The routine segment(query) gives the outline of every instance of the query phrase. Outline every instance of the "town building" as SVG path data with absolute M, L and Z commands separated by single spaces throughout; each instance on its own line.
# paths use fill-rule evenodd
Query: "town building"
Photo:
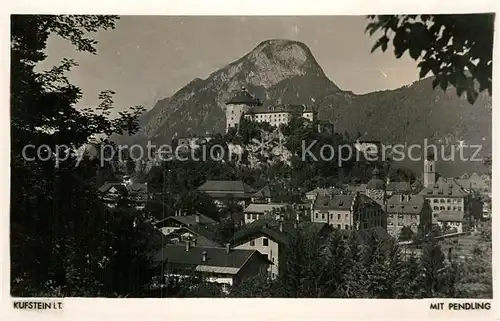
M 283 258 L 284 251 L 289 243 L 290 237 L 297 229 L 301 229 L 311 233 L 315 233 L 321 237 L 326 236 L 330 231 L 327 224 L 322 223 L 306 222 L 301 223 L 293 222 L 270 220 L 258 220 L 248 225 L 244 226 L 241 230 L 237 231 L 231 240 L 231 244 L 233 244 L 235 249 L 254 249 L 267 256 L 270 261 L 274 264 L 269 267 L 268 271 L 273 279 L 279 275 L 279 263 Z
M 272 202 L 271 193 L 269 186 L 266 185 L 255 193 L 256 194 L 253 194 L 251 198 L 251 202 L 257 204 L 267 204 Z
M 461 186 L 469 193 L 475 193 L 488 196 L 487 195 L 491 194 L 491 187 L 490 182 L 487 176 L 481 176 L 476 173 L 472 173 L 469 177 L 456 179 L 457 183 Z
M 249 109 L 249 110 L 243 114 L 245 119 L 260 123 L 267 123 L 275 127 L 288 124 L 292 119 L 294 117 L 303 117 L 313 123 L 317 118 L 317 113 L 310 107 L 303 105 L 271 105 L 269 106 L 260 106 Z
M 228 201 L 235 201 L 242 206 L 245 207 L 247 203 L 249 203 L 252 197 L 256 191 L 251 187 L 245 183 L 241 181 L 213 180 L 208 180 L 198 188 L 198 191 L 205 193 L 212 197 L 215 203 L 219 207 L 224 207 Z
M 340 194 L 340 192 L 336 189 L 332 187 L 330 188 L 316 188 L 310 191 L 305 194 L 306 199 L 312 203 L 314 203 L 318 196 L 328 196 L 332 194 Z
M 256 122 L 262 123 L 264 122 L 270 124 L 271 126 L 278 127 L 289 123 L 294 116 L 302 117 L 312 122 L 317 121 L 317 111 L 313 110 L 311 107 L 303 105 L 276 105 L 264 106 L 260 101 L 260 100 L 254 97 L 243 86 L 242 90 L 237 92 L 231 99 L 226 102 L 226 133 L 232 128 L 238 128 L 242 118 Z
M 365 194 L 366 196 L 366 190 L 367 184 L 346 184 L 345 188 L 344 189 L 347 195 L 354 195 L 358 193 Z
M 281 213 L 288 208 L 292 206 L 289 204 L 285 204 L 281 203 L 271 204 L 273 203 L 266 204 L 250 203 L 244 210 L 244 221 L 246 225 L 260 219 L 262 219 L 266 216 L 273 215 L 277 218 L 279 218 Z
M 398 238 L 402 229 L 407 226 L 416 236 L 418 233 L 420 228 L 422 234 L 423 233 L 430 229 L 432 222 L 432 209 L 429 203 L 422 195 L 402 194 L 390 196 L 387 203 L 387 230 L 390 235 L 396 238 Z
M 412 191 L 411 184 L 408 182 L 403 181 L 399 181 L 391 182 L 388 178 L 386 184 L 386 189 L 387 197 L 389 197 L 395 194 L 404 194 L 411 193 Z
M 331 194 L 327 196 L 318 196 L 315 201 L 313 207 L 313 211 L 311 214 L 311 221 L 314 222 L 326 223 L 338 229 L 352 229 L 355 223 L 354 212 L 356 196 L 350 195 L 337 195 Z
M 355 202 L 354 215 L 355 228 L 358 230 L 371 228 L 375 228 L 379 227 L 385 230 L 387 227 L 387 217 L 385 209 L 380 203 L 363 194 L 359 194 L 357 197 L 357 202 Z
M 375 201 L 365 195 L 359 193 L 354 195 L 336 195 L 332 194 L 328 196 L 318 196 L 313 206 L 313 210 L 311 214 L 311 221 L 329 224 L 334 228 L 341 229 L 364 229 L 377 226 L 381 226 L 385 229 L 387 223 L 385 213 L 382 207 Z
M 191 227 L 195 225 L 212 225 L 217 223 L 216 221 L 202 214 L 196 214 L 192 215 L 180 215 L 170 216 L 155 223 L 155 227 L 161 231 L 164 235 L 168 235 L 173 232 L 183 227 Z
M 146 183 L 138 183 L 130 182 L 130 184 L 126 185 L 126 187 L 128 194 L 129 199 L 134 203 L 136 209 L 139 210 L 144 210 L 149 199 L 149 195 L 148 184 Z
M 239 124 L 245 113 L 249 111 L 252 107 L 263 106 L 259 99 L 257 99 L 248 93 L 248 91 L 243 87 L 240 91 L 235 94 L 230 100 L 226 102 L 226 112 L 225 110 L 226 118 L 226 133 L 232 128 L 238 128 Z
M 184 245 L 166 245 L 153 257 L 153 264 L 158 271 L 162 271 L 158 278 L 155 278 L 150 286 L 151 290 L 162 286 L 158 279 L 167 279 L 171 276 L 189 276 L 192 271 L 199 273 L 209 282 L 220 284 L 222 291 L 228 293 L 231 286 L 236 285 L 246 278 L 257 275 L 262 271 L 266 271 L 272 263 L 263 255 L 258 251 L 254 249 L 236 249 L 232 248 L 228 245 L 225 247 L 209 247 L 193 246 L 188 242 Z
M 123 182 L 105 182 L 102 186 L 98 188 L 98 193 L 101 199 L 106 206 L 110 208 L 115 208 L 119 201 L 125 199 L 127 196 L 128 190 Z
M 216 239 L 217 231 L 217 224 L 192 224 L 188 226 L 185 225 L 179 228 L 174 230 L 165 237 L 168 243 L 175 244 L 184 244 L 187 242 L 193 243 L 193 245 L 198 246 L 221 247 L 223 244 L 218 243 Z
M 424 181 L 428 184 L 419 194 L 429 201 L 430 205 L 432 208 L 432 224 L 438 224 L 438 216 L 441 211 L 452 211 L 458 215 L 458 213 L 465 213 L 468 199 L 468 193 L 463 188 L 454 178 L 449 178 L 441 177 L 436 181 L 431 181 L 436 175 L 429 172 L 431 168 L 428 160 L 424 165 L 424 169 L 428 169 L 428 173 L 424 172 Z M 432 166 L 432 170 L 435 171 L 435 166 Z M 426 175 L 431 175 L 427 179 Z
M 387 200 L 386 187 L 385 182 L 380 177 L 380 172 L 377 167 L 372 172 L 372 179 L 367 183 L 366 188 L 365 195 L 374 200 L 379 204 L 380 204 L 382 208 L 385 208 L 386 198 Z
M 454 211 L 445 210 L 438 213 L 437 223 L 440 227 L 442 232 L 446 234 L 451 233 L 462 233 L 463 231 L 464 216 L 464 212 Z

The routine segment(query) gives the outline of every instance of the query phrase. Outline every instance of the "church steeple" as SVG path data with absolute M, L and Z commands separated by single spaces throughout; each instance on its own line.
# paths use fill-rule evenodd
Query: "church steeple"
M 436 180 L 436 166 L 435 162 L 434 155 L 429 155 L 424 161 L 424 187 L 427 187 L 435 184 Z

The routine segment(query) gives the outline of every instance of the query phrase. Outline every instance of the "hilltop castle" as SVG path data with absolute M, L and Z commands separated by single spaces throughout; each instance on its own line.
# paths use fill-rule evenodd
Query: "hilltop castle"
M 249 94 L 246 88 L 242 88 L 233 98 L 226 102 L 226 132 L 228 132 L 230 128 L 237 128 L 239 125 L 242 118 L 262 123 L 262 122 L 266 122 L 273 126 L 279 127 L 282 124 L 287 124 L 292 118 L 295 115 L 305 118 L 313 122 L 317 120 L 317 112 L 311 108 L 304 105 L 275 105 L 265 106 L 256 98 Z

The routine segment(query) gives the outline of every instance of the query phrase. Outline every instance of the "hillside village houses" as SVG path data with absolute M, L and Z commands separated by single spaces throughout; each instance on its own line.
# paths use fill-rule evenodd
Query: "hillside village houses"
M 423 189 L 418 191 L 408 182 L 399 181 L 392 182 L 387 178 L 383 178 L 378 168 L 373 169 L 371 179 L 365 184 L 348 184 L 343 186 L 316 188 L 301 195 L 303 204 L 293 204 L 273 202 L 273 196 L 269 185 L 256 189 L 242 181 L 208 180 L 196 189 L 210 196 L 220 209 L 231 202 L 241 205 L 243 211 L 232 216 L 242 215 L 242 223 L 227 244 L 221 244 L 217 237 L 217 229 L 220 223 L 200 213 L 177 213 L 155 223 L 156 229 L 160 231 L 166 244 L 156 256 L 156 263 L 174 265 L 178 274 L 185 268 L 193 268 L 207 277 L 209 281 L 222 284 L 224 290 L 263 269 L 268 271 L 270 277 L 275 278 L 280 274 L 280 263 L 291 238 L 298 229 L 307 229 L 326 238 L 332 230 L 339 230 L 343 233 L 355 233 L 359 239 L 366 239 L 370 229 L 386 238 L 400 238 L 404 227 L 408 228 L 414 235 L 427 235 L 432 225 L 440 226 L 445 233 L 456 232 L 460 233 L 468 230 L 465 220 L 468 214 L 481 219 L 483 209 L 477 205 L 470 193 L 484 194 L 490 191 L 488 182 L 478 175 L 472 175 L 461 179 L 437 177 L 435 161 L 428 159 L 423 164 Z M 313 111 L 302 106 L 277 106 L 265 107 L 244 89 L 227 102 L 226 117 L 226 130 L 238 126 L 242 118 L 277 126 L 287 123 L 294 113 L 310 120 L 315 120 L 316 115 Z M 371 144 L 378 144 L 373 140 L 366 138 L 358 146 L 361 150 Z M 114 188 L 110 185 L 102 189 L 115 193 L 123 189 L 124 184 Z M 183 144 L 196 149 L 197 141 L 187 140 Z M 479 216 L 473 214 L 479 210 Z
M 343 229 L 347 230 L 354 229 L 359 230 L 379 226 L 385 229 L 387 224 L 387 220 L 384 209 L 376 202 L 365 195 L 358 193 L 354 195 L 337 195 L 331 194 L 327 196 L 318 196 L 313 205 L 313 211 L 311 214 L 311 221 L 326 223 L 337 229 Z
M 230 128 L 237 128 L 239 125 L 242 118 L 262 123 L 265 122 L 273 126 L 278 127 L 283 124 L 288 124 L 294 114 L 307 119 L 312 122 L 317 119 L 317 112 L 310 107 L 299 105 L 276 105 L 264 106 L 259 99 L 253 97 L 244 87 L 234 95 L 231 99 L 226 102 L 226 132 L 228 132 Z
M 408 190 L 409 183 L 383 181 L 377 168 L 372 171 L 373 178 L 365 185 L 351 185 L 346 188 L 317 188 L 303 195 L 310 209 L 306 222 L 303 217 L 280 215 L 285 212 L 298 213 L 296 204 L 274 203 L 271 190 L 267 185 L 257 191 L 253 188 L 240 181 L 207 181 L 198 190 L 206 193 L 222 203 L 228 199 L 242 202 L 243 206 L 244 223 L 231 238 L 229 244 L 220 244 L 216 239 L 216 230 L 219 223 L 201 214 L 183 215 L 179 213 L 156 223 L 156 228 L 162 231 L 166 245 L 156 257 L 161 264 L 169 263 L 179 267 L 192 267 L 207 277 L 209 281 L 221 284 L 226 292 L 228 287 L 239 282 L 244 278 L 253 275 L 260 269 L 265 269 L 273 279 L 280 274 L 280 263 L 291 238 L 298 229 L 309 229 L 326 238 L 332 230 L 357 233 L 358 237 L 366 237 L 363 231 L 374 230 L 389 237 L 399 238 L 404 227 L 409 228 L 414 235 L 425 234 L 432 223 L 449 232 L 466 232 L 464 219 L 469 198 L 467 192 L 453 179 L 440 178 L 433 184 L 430 163 L 426 162 L 427 171 L 424 171 L 424 179 L 429 185 L 417 194 Z M 240 255 L 252 260 L 250 265 L 242 261 L 232 262 L 228 257 Z
M 253 222 L 241 230 L 236 232 L 231 241 L 236 249 L 254 249 L 267 256 L 273 264 L 269 266 L 269 273 L 272 278 L 276 278 L 279 274 L 279 263 L 283 256 L 284 251 L 289 242 L 289 239 L 297 229 L 306 229 L 313 233 L 317 234 L 321 237 L 326 236 L 330 230 L 327 224 L 312 222 L 304 222 L 300 223 L 287 221 L 263 220 L 258 220 Z

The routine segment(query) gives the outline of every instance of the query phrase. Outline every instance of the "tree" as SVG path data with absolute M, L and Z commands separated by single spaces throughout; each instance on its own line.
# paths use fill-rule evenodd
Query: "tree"
M 407 226 L 405 226 L 401 229 L 400 234 L 398 239 L 401 241 L 407 241 L 412 239 L 414 235 L 413 231 Z
M 372 48 L 372 52 L 380 48 L 384 53 L 387 49 L 391 38 L 396 58 L 400 58 L 408 49 L 410 57 L 415 60 L 419 60 L 420 78 L 424 77 L 431 71 L 434 75 L 433 87 L 440 86 L 444 91 L 450 85 L 456 88 L 456 94 L 460 97 L 464 91 L 470 104 L 474 104 L 479 93 L 487 90 L 490 96 L 492 91 L 492 69 L 494 14 L 443 14 L 441 15 L 391 15 L 367 16 L 370 21 L 365 29 L 371 36 L 378 32 L 384 33 L 377 40 Z
M 279 286 L 278 282 L 271 280 L 267 271 L 263 270 L 258 274 L 252 277 L 244 279 L 242 282 L 236 285 L 231 289 L 230 293 L 230 297 L 241 298 L 250 298 L 259 297 L 257 298 L 274 297 L 279 291 L 278 286 Z
M 79 163 L 77 158 L 76 149 L 90 142 L 96 135 L 128 132 L 133 134 L 138 128 L 137 118 L 144 109 L 139 105 L 121 113 L 119 118 L 109 120 L 113 91 L 103 91 L 99 97 L 102 103 L 94 109 L 76 109 L 75 105 L 81 97 L 81 89 L 69 83 L 64 73 L 77 64 L 71 59 L 63 59 L 62 64 L 44 72 L 35 71 L 36 64 L 47 58 L 44 51 L 49 34 L 56 34 L 67 40 L 80 51 L 96 53 L 95 40 L 87 37 L 88 32 L 114 29 L 115 16 L 13 15 L 11 19 L 11 240 L 11 290 L 13 295 L 39 295 L 96 296 L 109 294 L 100 279 L 103 263 L 109 254 L 105 208 L 98 198 L 93 185 L 89 184 L 89 178 L 95 176 L 95 164 L 86 159 Z M 50 146 L 52 150 L 43 149 L 38 158 L 34 150 L 24 154 L 25 147 L 30 144 L 38 147 L 43 145 Z M 61 157 L 68 157 L 62 162 Z
M 443 280 L 443 273 L 446 267 L 444 262 L 445 258 L 438 243 L 434 240 L 433 240 L 425 245 L 423 249 L 423 253 L 420 262 L 422 273 L 420 277 L 422 290 L 424 294 L 424 296 L 428 298 L 439 297 Z

